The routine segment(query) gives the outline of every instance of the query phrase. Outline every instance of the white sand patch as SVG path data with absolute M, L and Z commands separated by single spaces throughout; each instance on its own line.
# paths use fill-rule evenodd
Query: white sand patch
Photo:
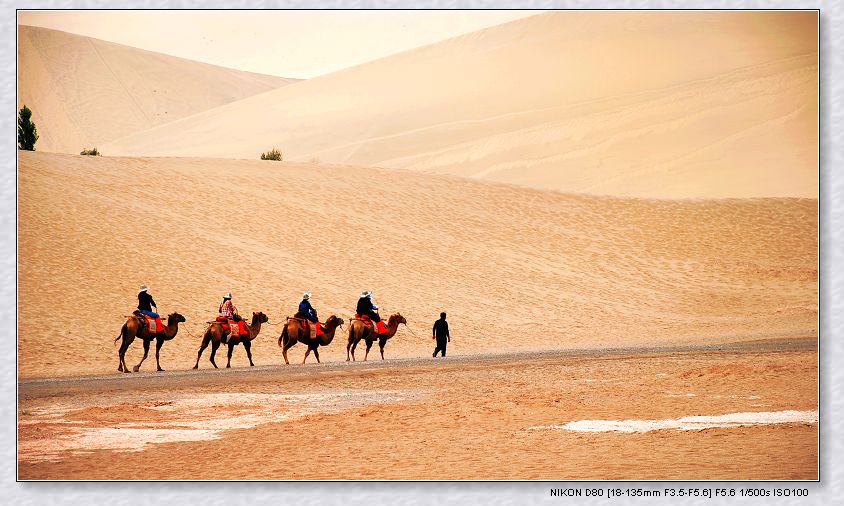
M 225 393 L 171 397 L 167 403 L 156 404 L 142 403 L 136 405 L 84 406 L 65 404 L 32 412 L 37 417 L 20 422 L 29 425 L 45 424 L 57 427 L 55 435 L 34 440 L 20 440 L 19 459 L 27 461 L 57 461 L 68 455 L 84 454 L 96 450 L 109 450 L 130 452 L 143 451 L 147 445 L 152 444 L 220 439 L 227 430 L 248 429 L 261 424 L 294 420 L 314 413 L 332 413 L 373 404 L 400 402 L 416 395 L 412 392 L 386 391 L 369 391 L 365 392 L 336 392 L 316 394 L 285 395 L 277 394 Z M 74 413 L 77 418 L 81 410 L 93 407 L 117 410 L 138 407 L 165 414 L 147 422 L 142 417 L 114 423 L 98 422 L 96 427 L 85 427 L 95 420 L 63 420 L 63 416 Z
M 709 428 L 726 428 L 757 425 L 791 423 L 818 423 L 818 411 L 801 411 L 787 410 L 774 412 L 757 412 L 735 413 L 716 416 L 694 416 L 662 420 L 586 420 L 574 421 L 561 425 L 530 427 L 531 430 L 550 429 L 560 429 L 581 432 L 646 432 L 658 430 L 697 430 Z

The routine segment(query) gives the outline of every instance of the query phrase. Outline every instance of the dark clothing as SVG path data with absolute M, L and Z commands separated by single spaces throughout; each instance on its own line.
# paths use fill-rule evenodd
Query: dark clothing
M 432 356 L 436 357 L 437 353 L 441 351 L 443 357 L 447 356 L 446 355 L 447 338 L 436 338 L 437 345 Z
M 450 336 L 447 322 L 445 319 L 441 318 L 434 323 L 432 331 L 434 336 L 436 337 L 436 347 L 432 356 L 436 357 L 438 352 L 442 352 L 442 357 L 446 357 L 446 347 Z
M 361 316 L 368 315 L 370 319 L 375 322 L 379 322 L 381 320 L 379 315 L 374 311 L 373 305 L 371 299 L 367 297 L 361 297 L 358 301 L 357 306 L 356 313 Z
M 443 319 L 439 319 L 434 323 L 432 331 L 434 336 L 438 338 L 449 338 L 449 332 L 448 325 L 447 321 Z
M 299 313 L 303 314 L 309 321 L 314 322 L 318 322 L 317 312 L 311 305 L 308 300 L 303 299 L 300 303 L 298 309 Z
M 152 297 L 147 291 L 143 291 L 138 294 L 138 310 L 145 311 L 152 312 L 151 306 L 157 306 Z

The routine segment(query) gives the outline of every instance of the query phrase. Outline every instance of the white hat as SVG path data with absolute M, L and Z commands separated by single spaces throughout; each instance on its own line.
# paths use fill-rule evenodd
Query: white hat
M 311 294 L 311 292 L 304 292 L 302 296 L 303 300 L 308 300 L 310 298 Z
M 372 294 L 371 291 L 367 290 L 363 290 L 361 294 L 361 297 L 371 297 Z
M 223 298 L 226 298 L 231 299 L 232 297 L 232 296 L 231 292 L 229 292 L 223 296 L 225 297 Z
M 138 293 L 140 293 L 148 290 L 148 287 L 145 285 L 140 285 L 138 289 Z

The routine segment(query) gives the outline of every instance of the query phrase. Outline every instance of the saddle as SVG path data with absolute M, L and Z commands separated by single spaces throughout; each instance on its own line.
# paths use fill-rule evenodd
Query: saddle
M 289 317 L 288 315 L 287 320 L 295 320 L 299 321 L 302 326 L 309 332 L 312 339 L 313 339 L 324 334 L 322 329 L 318 322 L 315 324 L 306 318 L 298 316 Z
M 154 318 L 146 315 L 135 313 L 135 316 L 140 319 L 142 323 L 145 323 L 150 333 L 155 334 L 159 333 L 164 331 L 164 326 L 160 318 Z
M 352 319 L 353 320 L 357 320 L 361 321 L 366 325 L 372 328 L 372 332 L 377 335 L 381 334 L 383 332 L 379 332 L 378 325 L 367 315 L 360 315 L 356 313 Z
M 224 317 L 217 317 L 214 323 L 219 323 L 222 327 L 224 331 L 228 331 L 231 338 L 232 337 L 238 337 L 246 334 L 245 323 L 243 320 L 239 321 L 235 321 Z

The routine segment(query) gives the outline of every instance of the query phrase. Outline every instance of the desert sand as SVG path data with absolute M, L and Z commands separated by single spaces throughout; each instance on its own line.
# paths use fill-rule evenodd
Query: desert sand
M 21 152 L 19 159 L 19 372 L 23 378 L 116 372 L 118 355 L 113 341 L 137 301 L 137 286 L 148 284 L 162 314 L 178 312 L 188 319 L 179 334 L 161 350 L 164 369 L 192 368 L 205 322 L 214 317 L 222 295 L 230 290 L 242 314 L 263 311 L 270 319 L 252 348 L 256 365 L 278 364 L 282 360 L 276 343 L 284 317 L 294 314 L 303 291 L 313 291 L 313 304 L 323 319 L 332 314 L 349 319 L 361 290 L 370 288 L 384 315 L 400 312 L 409 321 L 387 345 L 387 357 L 413 357 L 428 354 L 431 326 L 441 311 L 448 311 L 460 353 L 591 347 L 715 342 L 786 336 L 817 336 L 817 201 L 812 199 L 759 199 L 683 201 L 626 199 L 562 194 L 440 175 L 383 169 L 255 161 L 170 158 L 120 158 Z M 321 357 L 326 361 L 346 360 L 344 344 L 336 341 Z M 237 350 L 234 365 L 248 364 L 242 349 Z
M 29 105 L 40 136 L 36 149 L 53 152 L 78 153 L 84 148 L 102 147 L 107 142 L 241 99 L 275 89 L 299 80 L 239 71 L 138 49 L 56 30 L 18 24 L 18 107 Z
M 812 339 L 709 349 L 637 349 L 420 360 L 402 359 L 375 363 L 335 364 L 181 373 L 167 373 L 55 381 L 22 382 L 21 388 L 19 475 L 21 479 L 303 479 L 358 480 L 529 479 L 533 480 L 614 479 L 818 479 L 817 350 Z M 554 426 L 577 420 L 671 419 L 690 416 L 797 411 L 809 413 L 807 421 L 684 430 L 668 429 L 635 433 L 562 431 Z
M 420 170 L 578 193 L 659 198 L 817 196 L 817 16 L 811 12 L 558 12 L 529 17 L 274 90 L 110 142 L 102 149 L 111 155 L 253 158 L 275 146 L 283 150 L 288 159 Z
M 99 115 L 85 116 L 67 94 L 85 91 L 84 75 L 103 80 L 106 61 L 38 84 L 56 97 L 28 103 L 34 110 L 59 111 L 44 124 L 37 152 L 18 152 L 18 472 L 21 479 L 809 479 L 818 478 L 818 336 L 817 21 L 815 13 L 564 12 L 534 16 L 295 84 L 113 47 L 143 68 L 186 69 L 177 81 L 181 118 L 133 120 L 134 110 L 159 111 L 170 103 L 130 93 L 101 94 Z M 303 345 L 292 348 L 285 366 L 276 339 L 306 290 L 323 321 L 332 313 L 348 321 L 361 290 L 372 290 L 383 315 L 400 312 L 408 321 L 386 345 L 384 361 L 375 349 L 366 362 L 346 362 L 346 328 L 303 367 Z M 139 284 L 148 284 L 162 314 L 181 313 L 187 320 L 161 350 L 161 373 L 152 356 L 136 374 L 118 373 L 116 336 L 134 306 Z M 256 366 L 250 368 L 242 346 L 235 347 L 231 369 L 214 370 L 206 351 L 193 372 L 202 333 L 228 290 L 242 315 L 263 312 L 270 318 L 251 348 Z M 432 359 L 431 326 L 441 311 L 447 311 L 452 334 L 447 359 Z M 54 127 L 67 147 L 103 132 L 114 133 L 96 158 L 60 152 Z M 52 75 L 56 63 L 36 58 L 22 66 L 21 78 Z M 640 432 L 579 432 L 571 427 L 660 427 Z M 257 155 L 275 146 L 284 150 L 286 162 L 260 161 Z M 133 81 L 144 91 L 161 76 L 151 69 Z M 99 127 L 104 113 L 131 131 Z M 228 76 L 218 89 L 207 85 L 211 70 Z M 137 341 L 126 356 L 131 368 L 143 355 Z M 29 31 L 20 46 L 51 39 Z M 108 44 L 87 40 L 76 55 Z

